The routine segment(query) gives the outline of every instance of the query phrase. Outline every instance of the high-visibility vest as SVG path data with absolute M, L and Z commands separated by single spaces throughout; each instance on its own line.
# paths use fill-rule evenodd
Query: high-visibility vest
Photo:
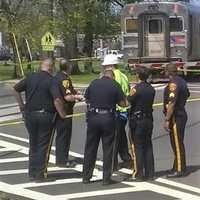
M 118 69 L 115 69 L 114 72 L 115 77 L 115 81 L 119 83 L 123 92 L 125 96 L 129 95 L 130 89 L 129 82 L 127 76 Z M 129 107 L 122 107 L 118 105 L 117 106 L 117 111 L 122 112 L 126 112 L 128 108 Z

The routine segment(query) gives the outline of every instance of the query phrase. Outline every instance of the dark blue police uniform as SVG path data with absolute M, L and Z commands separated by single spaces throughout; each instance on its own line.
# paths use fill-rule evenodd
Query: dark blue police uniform
M 155 94 L 155 90 L 149 83 L 145 82 L 141 82 L 131 89 L 130 94 L 128 97 L 128 101 L 129 101 L 131 105 L 130 112 L 130 116 L 129 123 L 131 134 L 132 146 L 131 144 L 132 150 L 134 164 L 133 162 L 133 177 L 140 180 L 147 179 L 152 179 L 154 176 L 154 160 L 152 142 L 153 118 L 152 114 L 153 110 L 152 108 L 154 100 Z
M 86 101 L 89 105 L 88 111 L 87 130 L 87 138 L 85 148 L 83 170 L 83 182 L 87 182 L 91 179 L 95 165 L 96 157 L 99 143 L 100 139 L 102 140 L 103 152 L 103 184 L 109 184 L 112 173 L 113 153 L 113 145 L 115 133 L 115 116 L 116 104 L 124 99 L 124 95 L 118 83 L 111 79 L 107 77 L 102 77 L 101 79 L 97 79 L 92 82 L 87 89 L 85 95 Z
M 185 106 L 187 99 L 190 95 L 187 85 L 186 81 L 180 77 L 178 76 L 174 76 L 172 80 L 169 82 L 164 91 L 164 114 L 166 114 L 169 102 L 170 103 L 175 103 L 174 106 L 174 110 L 171 118 L 169 122 L 170 136 L 171 145 L 174 152 L 175 158 L 172 172 L 173 171 L 180 173 L 180 174 L 185 172 L 186 168 L 185 148 L 184 145 L 184 136 L 185 128 L 187 120 L 187 114 L 185 108 Z
M 29 141 L 30 145 L 29 154 L 29 174 L 30 178 L 38 179 L 42 179 L 47 177 L 47 167 L 49 155 L 50 147 L 52 140 L 52 132 L 54 121 L 56 111 L 54 105 L 54 98 L 57 98 L 57 93 L 56 89 L 52 85 L 52 77 L 49 73 L 44 71 L 39 71 L 41 72 L 34 73 L 28 76 L 15 85 L 14 88 L 16 91 L 20 93 L 25 91 L 25 97 L 26 101 L 25 108 L 25 124 L 29 134 Z
M 56 128 L 57 132 L 56 137 L 56 165 L 61 166 L 65 166 L 68 161 L 70 145 L 71 141 L 72 129 L 72 117 L 67 118 L 63 119 L 58 116 L 56 122 Z M 72 82 L 70 78 L 66 72 L 62 71 L 57 73 L 54 80 L 54 84 L 58 86 L 60 93 L 64 103 L 64 109 L 67 115 L 72 115 L 73 113 L 73 107 L 75 103 L 76 102 L 67 102 L 64 100 L 64 96 L 68 95 L 77 94 L 77 93 L 72 84 Z

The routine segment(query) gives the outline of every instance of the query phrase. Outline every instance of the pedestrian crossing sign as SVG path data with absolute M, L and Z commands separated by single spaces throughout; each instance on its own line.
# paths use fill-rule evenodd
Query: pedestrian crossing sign
M 42 38 L 41 41 L 41 43 L 43 51 L 53 51 L 56 44 L 56 41 L 54 37 L 50 32 L 46 32 Z

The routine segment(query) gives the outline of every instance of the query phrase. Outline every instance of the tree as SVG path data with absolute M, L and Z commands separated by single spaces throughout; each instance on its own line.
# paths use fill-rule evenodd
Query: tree
M 9 33 L 10 37 L 10 42 L 12 47 L 14 51 L 14 63 L 16 63 L 14 73 L 14 78 L 17 78 L 23 76 L 21 75 L 16 52 L 16 47 L 13 40 L 13 34 L 11 33 L 14 33 L 17 39 L 18 45 L 20 49 L 21 50 L 24 45 L 23 38 L 25 38 L 29 40 L 33 48 L 37 48 L 37 50 L 40 45 L 40 41 L 43 31 L 41 31 L 47 27 L 48 20 L 49 21 L 46 16 L 42 14 L 43 15 L 40 14 L 39 5 L 38 6 L 39 1 L 37 0 L 2 0 L 1 3 L 1 17 L 4 21 L 4 27 L 6 27 L 4 30 Z M 45 2 L 43 1 L 45 0 L 41 1 L 40 0 L 40 5 Z

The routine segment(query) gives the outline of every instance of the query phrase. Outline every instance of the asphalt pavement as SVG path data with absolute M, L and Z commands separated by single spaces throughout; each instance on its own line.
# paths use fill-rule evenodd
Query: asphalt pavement
M 188 176 L 183 178 L 169 179 L 166 178 L 166 171 L 172 167 L 173 159 L 173 154 L 170 146 L 169 137 L 162 127 L 163 118 L 162 111 L 162 96 L 164 84 L 154 85 L 156 92 L 156 96 L 154 110 L 154 125 L 153 140 L 156 174 L 157 176 L 155 181 L 143 182 L 135 182 L 128 179 L 131 174 L 131 170 L 123 168 L 113 174 L 113 179 L 117 182 L 109 186 L 102 186 L 102 149 L 100 144 L 98 152 L 97 160 L 93 178 L 91 184 L 84 185 L 81 181 L 81 177 L 84 147 L 86 136 L 86 124 L 84 115 L 77 116 L 73 118 L 73 133 L 70 153 L 71 159 L 76 160 L 77 164 L 75 168 L 59 168 L 55 166 L 55 147 L 53 143 L 48 170 L 49 176 L 55 180 L 50 182 L 40 183 L 30 182 L 27 175 L 28 157 L 28 134 L 22 121 L 18 124 L 13 123 L 8 125 L 6 121 L 11 119 L 17 109 L 16 103 L 12 96 L 0 98 L 0 121 L 2 117 L 3 119 L 0 124 L 0 190 L 8 197 L 13 200 L 37 199 L 38 200 L 64 200 L 68 199 L 107 200 L 121 199 L 126 200 L 132 199 L 139 200 L 169 200 L 180 199 L 189 200 L 191 199 L 200 200 L 200 147 L 199 143 L 200 139 L 200 114 L 199 110 L 200 102 L 200 83 L 189 83 L 191 95 L 191 100 L 187 103 L 188 119 L 185 138 Z M 75 113 L 85 113 L 85 104 L 80 104 L 75 107 Z M 8 91 L 4 85 L 5 90 L 0 90 L 0 95 L 5 96 Z M 20 117 L 19 113 L 16 118 Z M 2 126 L 3 120 L 5 124 Z

